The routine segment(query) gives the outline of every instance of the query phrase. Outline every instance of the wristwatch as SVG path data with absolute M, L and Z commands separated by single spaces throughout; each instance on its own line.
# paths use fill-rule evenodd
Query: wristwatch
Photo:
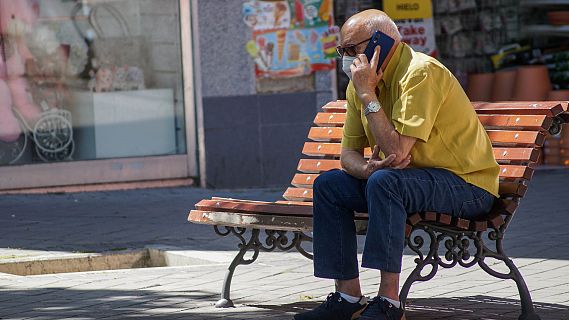
M 375 113 L 379 111 L 382 107 L 379 102 L 375 101 L 371 101 L 366 107 L 364 111 L 364 115 L 366 116 L 370 113 Z

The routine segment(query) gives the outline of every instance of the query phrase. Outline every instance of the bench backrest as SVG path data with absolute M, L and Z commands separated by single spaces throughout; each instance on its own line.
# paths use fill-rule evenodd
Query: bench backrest
M 464 229 L 483 231 L 489 226 L 497 228 L 506 227 L 517 208 L 519 201 L 526 193 L 528 184 L 534 174 L 534 165 L 540 158 L 543 145 L 548 131 L 554 122 L 555 117 L 567 110 L 567 102 L 504 102 L 500 103 L 472 103 L 492 142 L 495 157 L 500 166 L 500 199 L 486 220 L 482 221 L 472 221 L 457 219 L 438 213 L 422 213 L 418 219 L 435 221 Z M 342 130 L 346 115 L 346 102 L 338 100 L 327 104 L 314 120 L 315 126 L 311 128 L 302 152 L 306 157 L 300 160 L 297 173 L 291 183 L 293 187 L 288 188 L 284 194 L 285 199 L 282 203 L 310 205 L 312 200 L 312 184 L 320 173 L 337 168 L 341 168 L 339 159 L 341 151 Z M 370 157 L 371 151 L 369 147 L 365 151 L 365 157 Z

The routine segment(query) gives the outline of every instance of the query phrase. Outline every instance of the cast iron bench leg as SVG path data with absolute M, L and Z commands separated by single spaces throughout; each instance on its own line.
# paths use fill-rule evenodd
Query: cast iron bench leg
M 468 268 L 477 264 L 489 275 L 502 279 L 510 279 L 515 281 L 519 292 L 522 310 L 519 320 L 540 320 L 534 309 L 530 293 L 520 272 L 513 262 L 505 253 L 502 246 L 503 230 L 495 230 L 488 232 L 487 238 L 496 245 L 496 251 L 490 250 L 485 244 L 483 238 L 483 232 L 473 232 L 447 231 L 443 228 L 434 228 L 424 225 L 418 225 L 413 228 L 411 235 L 418 230 L 424 231 L 427 236 L 427 241 L 425 236 L 420 234 L 414 237 L 406 239 L 407 246 L 419 256 L 415 261 L 417 265 L 405 282 L 400 293 L 400 299 L 405 305 L 410 288 L 415 281 L 428 281 L 436 275 L 439 267 L 451 268 L 458 264 L 464 267 Z M 484 260 L 487 256 L 504 262 L 511 272 L 507 274 L 498 272 L 489 267 Z M 446 248 L 445 261 L 439 257 L 439 246 L 443 242 Z M 472 241 L 477 250 L 473 257 L 469 252 L 469 248 Z M 421 275 L 422 269 L 430 265 L 432 270 L 426 275 Z M 421 252 L 428 240 L 429 246 L 429 251 L 426 255 Z
M 224 308 L 233 307 L 234 304 L 230 297 L 232 277 L 237 266 L 242 265 L 249 265 L 256 261 L 261 250 L 268 252 L 278 249 L 285 251 L 295 249 L 307 258 L 312 259 L 312 255 L 304 250 L 301 246 L 302 242 L 311 242 L 313 238 L 299 231 L 293 231 L 294 236 L 291 240 L 287 236 L 287 231 L 265 230 L 267 236 L 264 246 L 260 239 L 260 229 L 252 229 L 249 240 L 245 239 L 246 228 L 232 227 L 224 227 L 226 231 L 221 231 L 218 226 L 214 226 L 215 232 L 221 236 L 226 236 L 232 234 L 236 236 L 241 241 L 238 245 L 239 251 L 229 266 L 224 279 L 220 300 L 214 305 L 218 308 Z M 252 257 L 248 259 L 244 258 L 246 253 L 251 250 L 253 251 Z

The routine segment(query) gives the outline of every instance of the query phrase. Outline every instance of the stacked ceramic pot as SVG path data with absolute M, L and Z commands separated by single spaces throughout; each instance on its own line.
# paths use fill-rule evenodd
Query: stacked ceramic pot
M 495 73 L 480 73 L 470 74 L 468 78 L 467 94 L 472 101 L 542 101 L 547 99 L 550 93 L 552 88 L 547 67 L 544 65 L 533 65 L 529 66 L 523 66 L 512 69 L 502 70 Z

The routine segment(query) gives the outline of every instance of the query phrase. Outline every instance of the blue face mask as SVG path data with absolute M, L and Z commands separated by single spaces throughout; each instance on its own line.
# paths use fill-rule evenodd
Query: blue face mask
M 356 57 L 353 57 L 344 55 L 342 59 L 342 69 L 344 72 L 348 77 L 351 81 L 352 77 L 350 67 L 353 63 Z

